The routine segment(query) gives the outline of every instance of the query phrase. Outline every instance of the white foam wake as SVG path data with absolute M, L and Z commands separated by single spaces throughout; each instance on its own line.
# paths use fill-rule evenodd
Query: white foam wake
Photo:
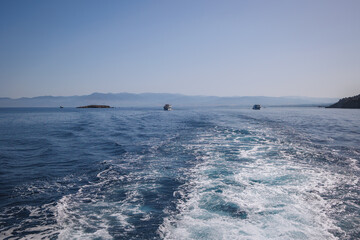
M 165 239 L 336 239 L 332 232 L 341 232 L 341 230 L 327 214 L 334 202 L 323 198 L 322 193 L 331 191 L 339 184 L 350 180 L 339 174 L 335 174 L 323 168 L 317 168 L 295 161 L 292 155 L 283 150 L 284 146 L 275 141 L 269 141 L 260 134 L 253 132 L 253 136 L 242 136 L 237 133 L 231 133 L 215 132 L 215 134 L 205 134 L 199 137 L 200 141 L 192 145 L 195 151 L 199 153 L 200 162 L 189 174 L 190 181 L 181 188 L 183 197 L 177 202 L 177 211 L 170 213 L 170 217 L 165 218 L 159 229 L 160 236 Z

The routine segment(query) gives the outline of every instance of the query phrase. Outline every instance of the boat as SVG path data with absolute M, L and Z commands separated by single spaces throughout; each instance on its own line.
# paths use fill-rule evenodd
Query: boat
M 251 109 L 256 110 L 260 110 L 261 108 L 262 107 L 258 104 L 253 105 L 253 108 Z
M 60 106 L 60 108 L 65 108 L 62 106 Z
M 164 107 L 163 107 L 165 111 L 171 111 L 172 110 L 172 106 L 169 104 L 165 104 Z

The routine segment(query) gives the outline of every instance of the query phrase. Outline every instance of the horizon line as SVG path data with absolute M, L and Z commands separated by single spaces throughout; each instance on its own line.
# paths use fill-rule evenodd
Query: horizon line
M 55 97 L 53 98 L 62 97 L 79 97 L 88 96 L 96 94 L 110 95 L 111 94 L 115 95 L 116 94 L 131 94 L 135 95 L 150 94 L 159 94 L 178 95 L 190 97 L 210 97 L 227 98 L 248 97 L 261 97 L 282 98 L 307 98 L 328 99 L 340 99 L 342 98 L 334 97 L 324 97 L 302 96 L 276 96 L 254 95 L 244 95 L 240 96 L 238 95 L 228 96 L 206 95 L 191 95 L 179 93 L 154 92 L 143 92 L 139 93 L 127 92 L 115 92 L 117 93 L 111 92 L 104 93 L 102 92 L 92 92 L 94 93 L 79 95 L 65 95 L 67 96 L 61 95 L 42 95 L 29 97 L 23 96 L 25 97 L 16 97 L 18 98 L 10 97 L 0 97 L 0 99 L 9 99 L 14 100 L 28 98 L 26 99 L 45 97 Z

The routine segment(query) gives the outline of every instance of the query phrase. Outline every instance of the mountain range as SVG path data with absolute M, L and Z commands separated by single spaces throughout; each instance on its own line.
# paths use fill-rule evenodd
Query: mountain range
M 179 106 L 183 107 L 188 106 L 240 106 L 247 107 L 256 104 L 260 104 L 264 106 L 327 106 L 337 101 L 337 98 L 322 98 L 300 97 L 277 97 L 255 96 L 224 97 L 210 96 L 191 96 L 179 94 L 157 93 L 142 93 L 138 94 L 132 93 L 94 93 L 89 95 L 75 96 L 43 96 L 28 98 L 19 98 L 15 99 L 11 98 L 0 98 L 0 107 L 57 107 L 61 106 L 68 107 L 74 107 L 93 104 L 109 105 L 115 107 L 155 107 L 162 106 L 166 103 L 172 104 L 174 106 Z

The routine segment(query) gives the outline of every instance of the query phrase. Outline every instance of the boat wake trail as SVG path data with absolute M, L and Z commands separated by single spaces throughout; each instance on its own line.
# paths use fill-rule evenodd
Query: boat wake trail
M 168 111 L 149 109 L 109 109 L 105 111 L 77 109 L 58 112 L 43 109 L 33 113 L 7 113 L 10 117 L 0 118 L 0 162 L 0 239 L 227 239 L 360 239 L 360 191 L 359 187 L 360 169 L 360 151 L 357 142 L 360 131 L 357 114 L 345 111 L 343 117 L 334 112 L 297 109 L 266 109 L 260 110 L 217 109 Z
M 346 234 L 329 215 L 333 206 L 339 204 L 341 200 L 328 198 L 340 184 L 351 184 L 354 188 L 358 182 L 358 178 L 335 173 L 321 166 L 309 165 L 307 161 L 299 161 L 299 156 L 305 155 L 309 156 L 309 150 L 313 151 L 312 156 L 316 156 L 316 149 L 303 149 L 299 146 L 282 144 L 270 131 L 251 129 L 236 130 L 217 127 L 210 133 L 205 133 L 198 136 L 198 141 L 191 145 L 192 150 L 197 153 L 199 162 L 188 174 L 189 181 L 181 187 L 177 194 L 183 196 L 177 203 L 177 209 L 170 214 L 159 228 L 159 232 L 162 238 L 167 239 L 329 239 L 346 238 Z

